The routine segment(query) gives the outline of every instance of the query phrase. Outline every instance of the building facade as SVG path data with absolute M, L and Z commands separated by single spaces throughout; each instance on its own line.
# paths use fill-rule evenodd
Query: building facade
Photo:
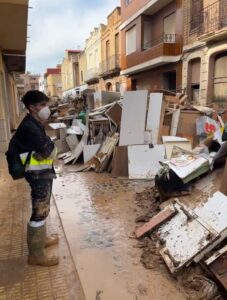
M 20 112 L 20 105 L 14 73 L 24 73 L 25 69 L 27 38 L 28 3 L 28 0 L 13 0 L 9 1 L 0 1 L 0 151 L 6 151 L 11 135 L 12 130 L 16 129 L 19 120 Z
M 32 74 L 29 72 L 26 73 L 21 75 L 20 74 L 20 78 L 24 81 L 24 93 L 25 93 L 30 90 L 39 90 L 39 84 L 40 74 Z
M 194 103 L 199 103 L 203 105 L 209 104 L 213 102 L 221 103 L 226 102 L 227 98 L 227 0 L 204 0 L 190 1 L 184 0 L 184 45 L 183 50 L 184 54 L 183 59 L 183 86 L 186 90 L 189 96 L 190 101 Z
M 183 11 L 182 0 L 130 0 L 121 0 L 121 8 L 122 22 L 120 27 L 121 31 L 121 56 L 122 70 L 121 74 L 127 76 L 131 79 L 131 85 L 127 87 L 133 90 L 143 89 L 147 89 L 151 91 L 163 89 L 173 91 L 182 91 L 182 66 L 181 59 L 182 55 L 183 33 Z
M 65 54 L 62 63 L 61 67 L 62 85 L 62 90 L 63 94 L 68 91 L 77 87 L 80 85 L 79 72 L 79 56 L 81 52 L 80 50 L 65 50 Z
M 57 67 L 59 68 L 48 68 L 44 76 L 44 77 L 46 81 L 46 86 L 47 96 L 52 97 L 56 97 L 61 98 L 62 96 L 62 81 L 61 72 L 61 68 Z
M 121 7 L 116 7 L 107 18 L 107 25 L 101 36 L 101 53 L 102 61 L 100 65 L 100 89 L 104 91 L 124 92 L 127 86 L 126 81 L 127 83 L 127 78 L 120 75 L 121 68 L 120 45 L 120 29 L 119 29 L 121 22 Z
M 87 67 L 87 60 L 85 51 L 81 51 L 80 55 L 79 56 L 79 85 L 82 86 L 86 85 L 85 78 Z
M 84 80 L 88 85 L 89 89 L 92 89 L 96 91 L 101 90 L 99 82 L 100 74 L 100 67 L 102 60 L 102 49 L 101 40 L 104 30 L 105 32 L 106 26 L 102 24 L 98 27 L 94 28 L 94 29 L 90 34 L 90 36 L 86 39 L 85 46 L 85 50 L 87 65 L 87 69 L 84 75 Z

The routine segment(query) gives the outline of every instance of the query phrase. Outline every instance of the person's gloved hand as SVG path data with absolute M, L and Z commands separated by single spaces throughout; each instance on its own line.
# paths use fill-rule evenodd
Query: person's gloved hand
M 35 152 L 35 153 L 32 154 L 32 155 L 34 158 L 35 159 L 38 161 L 44 160 L 43 159 L 43 157 L 39 154 Z

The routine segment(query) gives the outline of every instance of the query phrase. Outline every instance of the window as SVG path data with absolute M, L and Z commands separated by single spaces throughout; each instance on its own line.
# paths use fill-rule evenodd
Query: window
M 115 36 L 115 54 L 119 54 L 120 53 L 119 46 L 119 34 L 118 32 Z
M 177 14 L 173 13 L 166 17 L 165 16 L 163 23 L 164 21 L 164 42 L 169 43 L 174 43 L 176 40 L 176 34 L 175 36 L 176 30 L 176 15 Z
M 136 51 L 136 26 L 134 26 L 134 27 L 127 31 L 126 34 L 126 55 L 128 55 Z
M 110 56 L 110 41 L 108 41 L 110 40 L 106 41 L 106 59 L 108 60 Z
M 151 45 L 152 33 L 152 24 L 151 20 L 145 20 L 143 23 L 143 42 L 142 44 L 143 50 L 149 49 Z
M 129 5 L 132 1 L 133 0 L 125 0 L 125 6 Z
M 201 26 L 202 18 L 203 1 L 201 0 L 191 0 L 190 20 L 190 30 L 192 31 L 196 30 Z

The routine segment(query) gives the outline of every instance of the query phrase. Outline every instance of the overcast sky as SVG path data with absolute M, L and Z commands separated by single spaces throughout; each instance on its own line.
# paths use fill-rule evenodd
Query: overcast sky
M 85 41 L 89 34 L 96 25 L 96 27 L 101 23 L 106 23 L 106 17 L 115 7 L 120 5 L 120 0 L 31 0 L 29 5 L 33 8 L 29 10 L 29 24 L 32 24 L 28 28 L 28 35 L 30 38 L 30 42 L 27 47 L 27 71 L 43 74 L 47 67 L 54 67 L 59 63 L 61 63 L 65 49 L 83 49 Z

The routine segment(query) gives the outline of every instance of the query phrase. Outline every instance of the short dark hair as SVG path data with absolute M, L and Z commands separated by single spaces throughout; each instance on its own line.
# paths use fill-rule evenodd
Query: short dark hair
M 36 90 L 30 90 L 22 97 L 22 101 L 26 108 L 27 108 L 31 105 L 37 104 L 43 102 L 48 102 L 49 100 L 49 99 L 43 92 Z

